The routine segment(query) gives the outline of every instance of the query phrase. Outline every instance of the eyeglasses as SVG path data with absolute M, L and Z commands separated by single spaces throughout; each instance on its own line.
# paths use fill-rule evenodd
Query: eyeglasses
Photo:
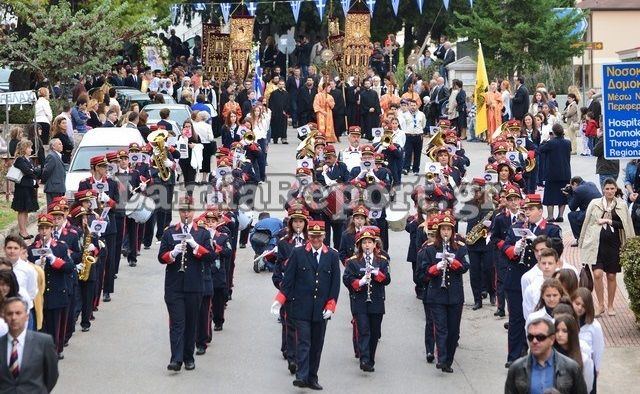
M 527 335 L 527 340 L 532 343 L 535 338 L 537 341 L 538 342 L 542 342 L 549 338 L 550 335 L 538 334 L 536 335 L 530 334 Z

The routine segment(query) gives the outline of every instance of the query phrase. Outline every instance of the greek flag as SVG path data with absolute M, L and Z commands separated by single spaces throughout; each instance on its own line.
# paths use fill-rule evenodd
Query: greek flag
M 253 80 L 253 87 L 255 94 L 256 99 L 262 98 L 262 69 L 260 65 L 260 56 L 259 51 L 256 51 L 255 68 Z

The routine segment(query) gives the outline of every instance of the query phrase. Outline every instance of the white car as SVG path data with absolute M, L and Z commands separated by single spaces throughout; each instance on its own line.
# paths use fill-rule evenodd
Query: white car
M 157 124 L 161 120 L 159 112 L 164 108 L 170 109 L 169 122 L 173 125 L 175 134 L 179 134 L 185 121 L 191 117 L 191 109 L 188 105 L 180 104 L 159 104 L 153 103 L 145 106 L 142 110 L 149 114 L 147 125 Z
M 83 137 L 72 158 L 66 177 L 66 197 L 69 201 L 73 200 L 74 193 L 78 190 L 79 182 L 87 178 L 91 175 L 90 170 L 90 159 L 95 156 L 122 149 L 128 149 L 130 143 L 136 142 L 142 146 L 146 143 L 137 129 L 120 127 L 112 127 L 110 128 L 95 128 L 86 132 Z

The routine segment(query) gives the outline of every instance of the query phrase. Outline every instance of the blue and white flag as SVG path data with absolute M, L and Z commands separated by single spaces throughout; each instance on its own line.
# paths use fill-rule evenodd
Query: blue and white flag
M 297 23 L 298 21 L 301 4 L 302 1 L 295 1 L 295 0 L 290 2 L 291 7 L 295 22 Z
M 220 3 L 221 11 L 224 21 L 225 24 L 228 23 L 229 19 L 231 3 Z
M 470 6 L 471 7 L 473 7 L 473 0 L 469 0 Z
M 400 0 L 391 0 L 392 6 L 395 16 L 399 16 L 398 15 L 399 4 Z
M 317 7 L 321 22 L 323 20 L 323 16 L 325 7 L 326 7 L 326 3 L 325 0 L 315 0 L 315 3 Z
M 419 13 L 422 14 L 423 8 L 423 6 L 424 0 L 417 0 L 418 10 L 419 8 Z
M 369 9 L 369 11 L 372 18 L 375 6 L 376 0 L 366 0 L 366 3 Z
M 447 11 L 448 9 L 450 0 L 443 0 L 444 6 Z
M 341 3 L 344 15 L 346 16 L 350 8 L 350 0 L 341 0 Z
M 257 2 L 248 2 L 247 8 L 249 13 L 252 17 L 255 17 L 256 12 L 257 8 Z
M 257 49 L 255 57 L 255 70 L 253 80 L 253 88 L 255 92 L 255 96 L 256 100 L 262 97 L 262 69 L 260 65 L 260 53 Z

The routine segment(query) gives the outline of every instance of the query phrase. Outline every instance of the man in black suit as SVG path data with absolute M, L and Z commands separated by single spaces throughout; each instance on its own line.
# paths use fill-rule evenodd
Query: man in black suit
M 430 107 L 429 105 L 430 112 L 429 121 L 429 125 L 432 126 L 437 124 L 440 116 L 443 103 L 448 99 L 450 94 L 449 90 L 445 85 L 445 79 L 442 77 L 438 77 L 436 81 L 437 85 L 432 91 L 430 97 Z
M 444 45 L 447 41 L 447 37 L 445 36 L 440 36 L 439 41 L 439 43 L 434 52 L 434 55 L 437 59 L 444 60 L 445 54 L 446 49 L 445 49 Z
M 452 63 L 456 60 L 456 55 L 454 51 L 451 47 L 451 43 L 447 41 L 444 44 L 444 53 L 443 62 L 440 68 L 441 75 L 445 78 L 445 82 L 448 83 L 449 79 L 447 66 Z
M 362 123 L 362 131 L 363 137 L 371 141 L 373 139 L 372 128 L 379 127 L 381 110 L 380 106 L 379 97 L 376 92 L 370 89 L 371 87 L 371 80 L 366 78 L 363 82 L 363 88 L 360 93 L 360 107 Z
M 314 113 L 313 104 L 315 96 L 317 93 L 317 89 L 314 85 L 314 81 L 312 77 L 307 77 L 306 80 L 305 86 L 299 90 L 298 95 L 298 125 L 304 125 L 314 120 Z
M 595 89 L 590 89 L 587 93 L 588 100 L 586 104 L 589 111 L 593 112 L 593 118 L 599 125 L 602 111 L 600 101 L 595 97 L 596 93 Z
M 27 322 L 29 318 L 27 311 L 27 303 L 19 297 L 13 297 L 6 300 L 4 306 L 4 319 L 9 328 L 9 332 L 0 338 L 0 392 L 33 393 L 51 392 L 55 386 L 58 378 L 58 358 L 53 341 L 50 335 L 27 330 Z
M 335 310 L 340 288 L 340 265 L 338 252 L 324 245 L 325 223 L 321 221 L 309 221 L 308 226 L 309 242 L 303 247 L 299 247 L 294 249 L 285 268 L 284 279 L 279 292 L 271 308 L 273 314 L 279 317 L 281 307 L 288 301 L 288 314 L 295 323 L 297 331 L 297 351 L 296 355 L 297 367 L 296 378 L 293 382 L 294 386 L 302 388 L 306 387 L 316 390 L 323 390 L 319 384 L 317 375 L 323 346 L 327 320 L 331 318 Z
M 134 88 L 139 90 L 141 87 L 141 79 L 138 74 L 138 68 L 134 66 L 131 70 L 129 74 L 126 78 L 124 82 L 126 86 Z
M 573 236 L 576 240 L 572 246 L 577 246 L 577 240 L 579 237 L 585 218 L 587 209 L 590 202 L 594 199 L 603 197 L 596 185 L 592 182 L 588 182 L 577 176 L 571 179 L 570 182 L 571 189 L 566 192 L 563 189 L 563 193 L 567 195 L 569 208 L 571 212 L 568 213 L 568 220 L 570 224 Z
M 108 110 L 106 115 L 106 119 L 103 125 L 103 127 L 116 127 L 117 120 L 118 118 L 118 114 L 116 110 L 111 109 L 109 110 Z
M 297 103 L 299 92 L 303 88 L 302 83 L 301 71 L 300 67 L 295 67 L 293 71 L 293 75 L 289 76 L 286 81 L 286 90 L 289 95 L 291 111 L 292 121 L 292 127 L 298 127 L 299 123 L 299 112 L 298 108 Z
M 346 132 L 346 123 L 345 116 L 346 110 L 345 97 L 342 82 L 340 81 L 330 80 L 331 89 L 330 94 L 333 97 L 335 105 L 332 111 L 334 126 L 335 133 L 338 139 Z
M 41 181 L 46 184 L 44 189 L 47 201 L 47 205 L 51 204 L 52 200 L 56 197 L 65 195 L 66 190 L 65 186 L 66 174 L 65 166 L 63 162 L 61 154 L 63 147 L 61 140 L 57 138 L 53 138 L 50 142 L 50 151 L 46 158 L 41 177 Z
M 522 121 L 524 117 L 528 112 L 530 103 L 529 100 L 529 94 L 528 90 L 524 84 L 525 82 L 524 77 L 520 76 L 515 78 L 515 83 L 516 91 L 512 100 L 511 108 L 513 117 L 518 120 Z

